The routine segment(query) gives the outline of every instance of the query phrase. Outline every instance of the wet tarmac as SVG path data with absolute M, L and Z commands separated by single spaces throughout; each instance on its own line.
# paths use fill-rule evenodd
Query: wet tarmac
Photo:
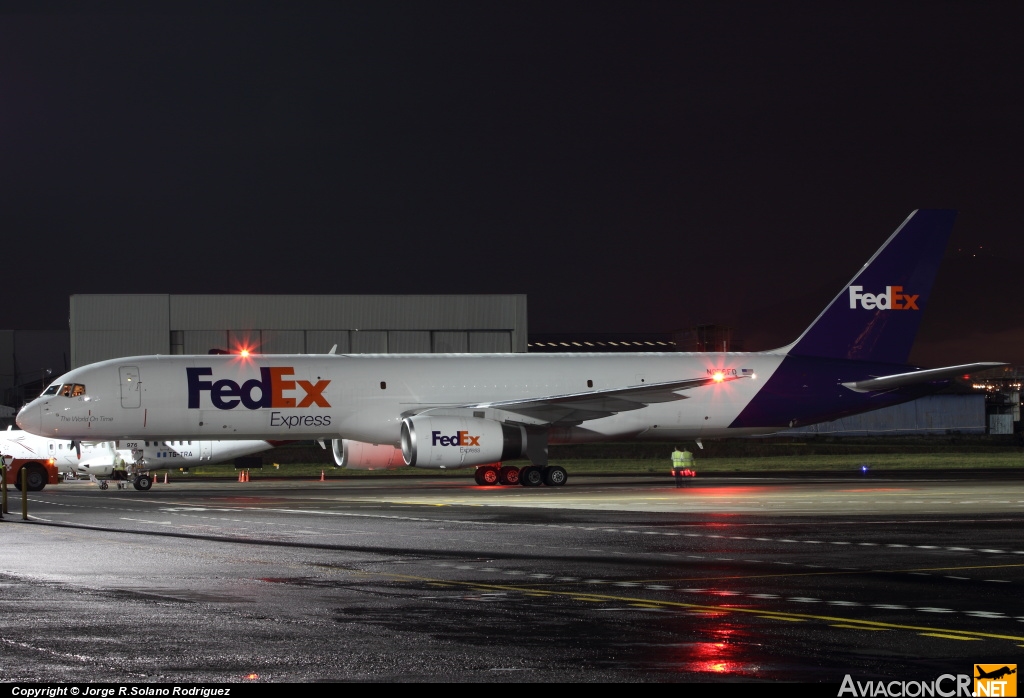
M 1024 481 L 1011 474 L 981 479 L 965 475 L 900 479 L 702 478 L 679 490 L 666 478 L 576 478 L 563 488 L 481 488 L 462 480 L 396 479 L 156 484 L 149 492 L 99 489 L 90 483 L 64 483 L 30 495 L 30 522 L 20 521 L 20 499 L 12 492 L 11 512 L 0 526 L 4 551 L 0 568 L 0 680 L 7 682 L 237 682 L 241 681 L 662 682 L 771 681 L 840 682 L 847 673 L 860 680 L 931 680 L 944 673 L 971 673 L 973 663 L 1016 662 L 1024 650 Z

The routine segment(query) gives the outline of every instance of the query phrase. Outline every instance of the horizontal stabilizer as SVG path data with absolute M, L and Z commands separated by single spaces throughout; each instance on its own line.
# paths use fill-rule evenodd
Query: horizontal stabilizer
M 877 377 L 865 380 L 841 383 L 843 386 L 857 392 L 871 392 L 892 389 L 960 376 L 964 376 L 981 371 L 1008 365 L 1002 362 L 981 362 L 976 363 L 930 369 L 925 369 L 893 375 Z

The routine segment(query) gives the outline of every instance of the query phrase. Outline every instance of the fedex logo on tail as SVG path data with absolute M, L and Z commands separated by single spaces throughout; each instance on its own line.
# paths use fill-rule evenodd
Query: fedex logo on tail
M 250 411 L 266 407 L 283 408 L 332 407 L 322 394 L 331 380 L 320 380 L 314 384 L 309 381 L 288 379 L 295 374 L 292 367 L 260 367 L 260 379 L 252 379 L 240 384 L 227 378 L 215 381 L 204 380 L 203 376 L 212 376 L 212 368 L 186 368 L 188 384 L 188 409 L 199 409 L 202 392 L 208 392 L 212 403 L 217 409 L 230 410 L 241 404 Z
M 863 286 L 849 286 L 849 300 L 851 309 L 861 308 L 870 310 L 874 309 L 887 310 L 919 310 L 917 303 L 918 295 L 904 294 L 902 286 L 886 286 L 885 292 L 876 294 L 863 292 Z

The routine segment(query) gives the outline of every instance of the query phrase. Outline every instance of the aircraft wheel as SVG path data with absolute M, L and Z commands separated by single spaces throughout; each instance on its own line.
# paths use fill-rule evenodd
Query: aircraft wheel
M 519 484 L 520 470 L 514 466 L 502 466 L 499 471 L 499 482 L 504 485 L 515 485 Z
M 142 491 L 146 491 L 150 489 L 153 483 L 152 477 L 146 473 L 135 478 L 133 485 L 136 490 Z
M 544 483 L 549 486 L 563 486 L 567 480 L 567 474 L 564 468 L 557 466 L 551 466 L 543 469 L 543 475 Z
M 108 485 L 107 481 L 104 481 L 100 482 L 99 487 L 102 491 L 108 489 L 109 485 Z
M 499 484 L 499 472 L 497 468 L 486 466 L 477 469 L 479 480 L 483 486 L 491 486 Z
M 544 479 L 542 469 L 536 466 L 528 466 L 520 469 L 520 484 L 529 487 L 535 487 L 543 484 Z

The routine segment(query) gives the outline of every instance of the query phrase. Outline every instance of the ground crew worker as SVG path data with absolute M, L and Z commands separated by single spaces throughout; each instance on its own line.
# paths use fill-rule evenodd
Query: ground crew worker
M 118 481 L 118 488 L 120 489 L 124 487 L 124 483 L 127 479 L 127 469 L 125 460 L 122 458 L 116 458 L 112 470 L 113 479 Z
M 672 454 L 672 473 L 675 479 L 676 488 L 684 487 L 684 477 L 691 476 L 694 463 L 693 454 L 687 449 L 680 451 L 677 447 Z

